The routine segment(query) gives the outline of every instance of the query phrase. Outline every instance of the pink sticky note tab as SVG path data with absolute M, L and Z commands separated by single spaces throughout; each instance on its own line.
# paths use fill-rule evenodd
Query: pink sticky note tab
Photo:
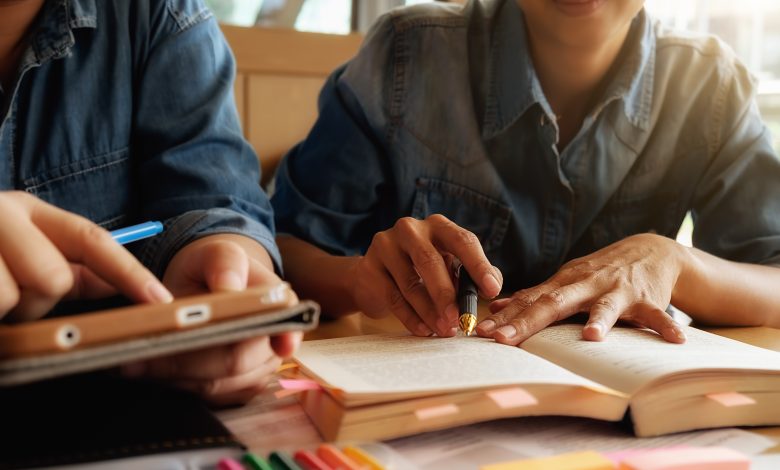
M 279 383 L 282 388 L 286 390 L 294 390 L 298 391 L 311 390 L 318 390 L 322 388 L 316 381 L 303 379 L 279 379 Z
M 516 387 L 507 389 L 497 390 L 487 392 L 488 397 L 496 403 L 501 409 L 506 409 L 537 405 L 538 403 L 537 399 L 523 388 Z
M 754 399 L 745 395 L 735 392 L 728 392 L 726 393 L 715 393 L 706 395 L 706 397 L 724 406 L 729 407 L 752 405 L 756 403 Z
M 217 467 L 218 470 L 244 470 L 243 465 L 237 461 L 231 458 L 224 458 L 219 461 Z
M 416 417 L 420 420 L 426 420 L 430 419 L 444 416 L 459 413 L 459 409 L 457 405 L 453 404 L 444 405 L 424 408 L 419 409 L 415 411 Z
M 625 459 L 646 453 L 657 451 L 665 451 L 683 449 L 689 448 L 691 446 L 669 446 L 671 447 L 653 448 L 646 448 L 628 449 L 606 453 L 602 454 L 607 458 L 611 460 L 616 466 L 620 464 Z
M 620 470 L 750 470 L 750 458 L 732 449 L 723 447 L 689 447 L 678 449 L 650 451 L 626 458 L 621 463 Z

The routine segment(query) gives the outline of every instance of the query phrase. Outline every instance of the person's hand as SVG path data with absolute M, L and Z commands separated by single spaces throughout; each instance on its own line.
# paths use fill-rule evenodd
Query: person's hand
M 483 297 L 493 298 L 500 292 L 502 281 L 501 273 L 487 260 L 477 236 L 458 226 L 443 216 L 436 214 L 422 221 L 407 217 L 398 220 L 393 228 L 376 234 L 365 255 L 359 258 L 352 269 L 353 298 L 359 310 L 374 318 L 381 317 L 391 312 L 415 335 L 428 336 L 435 333 L 441 336 L 454 336 L 459 312 L 456 303 L 456 291 L 452 275 L 452 260 L 458 258 L 477 284 Z
M 270 337 L 260 337 L 225 346 L 216 347 L 130 364 L 123 367 L 123 374 L 132 377 L 143 377 L 167 381 L 178 387 L 198 393 L 212 403 L 218 405 L 244 403 L 262 391 L 280 364 L 282 358 L 290 356 L 301 341 L 301 333 L 286 333 Z M 163 281 L 177 297 L 219 291 L 239 291 L 247 287 L 279 283 L 280 279 L 274 273 L 269 255 L 262 247 L 253 240 L 239 235 L 221 234 L 204 237 L 189 244 L 176 253 L 168 266 Z
M 0 192 L 0 213 L 4 216 L 0 227 L 0 318 L 5 316 L 12 321 L 26 321 L 42 317 L 58 302 L 63 299 L 101 298 L 120 293 L 139 303 L 170 302 L 173 296 L 133 255 L 111 238 L 108 232 L 85 218 L 58 208 L 24 192 L 16 191 Z
M 590 255 L 568 262 L 547 281 L 534 287 L 519 291 L 509 298 L 496 300 L 489 306 L 492 314 L 477 325 L 478 335 L 495 338 L 500 343 L 517 345 L 550 324 L 580 312 L 589 312 L 589 318 L 583 330 L 583 339 L 601 341 L 616 322 L 622 320 L 654 330 L 669 342 L 681 343 L 686 340 L 683 331 L 665 311 L 670 300 L 685 259 L 684 248 L 673 240 L 658 235 L 641 234 L 632 236 L 604 248 Z
M 298 332 L 277 335 L 272 337 L 264 336 L 229 345 L 211 348 L 124 365 L 122 372 L 126 377 L 162 380 L 182 389 L 196 393 L 215 405 L 229 405 L 245 403 L 263 391 L 273 377 L 283 358 L 289 357 L 299 345 L 302 335 Z

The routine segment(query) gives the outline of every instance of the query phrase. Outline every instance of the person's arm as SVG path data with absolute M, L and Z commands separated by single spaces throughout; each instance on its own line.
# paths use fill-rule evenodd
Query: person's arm
M 390 17 L 385 16 L 372 30 L 357 57 L 330 77 L 320 95 L 318 119 L 308 137 L 284 158 L 277 173 L 273 201 L 280 236 L 278 240 L 283 255 L 285 275 L 299 293 L 322 304 L 324 313 L 336 315 L 357 310 L 375 318 L 393 313 L 412 332 L 419 335 L 453 335 L 458 315 L 451 273 L 453 257 L 459 258 L 472 275 L 486 297 L 494 297 L 501 290 L 501 274 L 488 262 L 477 237 L 438 214 L 421 221 L 406 217 L 412 201 L 399 201 L 394 189 L 394 178 L 388 156 L 392 143 L 387 140 L 393 123 L 386 113 L 388 104 L 384 101 L 389 91 L 401 87 L 393 81 L 403 79 L 393 72 L 395 31 Z
M 459 312 L 456 303 L 456 294 L 452 275 L 454 258 L 458 258 L 476 281 L 484 297 L 493 298 L 500 292 L 502 281 L 501 273 L 489 263 L 476 236 L 438 214 L 423 220 L 418 220 L 407 217 L 401 219 L 391 228 L 375 235 L 365 256 L 333 256 L 302 240 L 282 235 L 278 238 L 289 279 L 300 294 L 318 300 L 325 311 L 337 314 L 359 311 L 376 318 L 392 313 L 413 333 L 420 336 L 428 336 L 435 333 L 441 336 L 453 336 Z
M 259 167 L 256 155 L 242 136 L 233 96 L 234 60 L 214 18 L 203 2 L 151 2 L 151 30 L 136 30 L 136 83 L 134 93 L 133 158 L 137 163 L 139 218 L 164 221 L 165 232 L 134 247 L 135 253 L 178 296 L 210 291 L 243 289 L 248 286 L 279 282 L 280 261 L 275 242 L 271 207 L 267 196 L 259 187 Z M 263 337 L 221 347 L 126 365 L 125 374 L 161 379 L 200 393 L 211 401 L 221 404 L 245 401 L 258 393 L 272 376 L 282 357 L 290 354 L 301 335 L 284 334 L 273 338 Z
M 758 326 L 780 327 L 780 267 L 747 263 L 742 263 L 725 260 L 698 249 L 686 247 L 687 256 L 672 296 L 672 304 L 684 311 L 698 322 L 711 325 Z
M 722 325 L 765 325 L 780 326 L 780 200 L 780 159 L 773 148 L 771 135 L 762 121 L 755 99 L 756 86 L 743 65 L 736 62 L 734 75 L 725 85 L 721 94 L 715 97 L 719 105 L 713 118 L 713 160 L 696 188 L 693 211 L 694 223 L 693 244 L 699 249 L 691 249 L 672 299 L 673 304 L 701 322 Z
M 242 134 L 233 96 L 235 69 L 233 56 L 214 18 L 202 1 L 188 2 L 176 1 L 177 5 L 152 3 L 150 31 L 136 31 L 137 52 L 134 58 L 137 78 L 135 82 L 132 150 L 137 172 L 138 217 L 143 220 L 162 220 L 166 226 L 163 234 L 130 247 L 157 276 L 163 276 L 171 259 L 182 247 L 204 236 L 228 233 L 247 236 L 263 246 L 279 269 L 280 261 L 274 238 L 273 214 L 268 197 L 259 187 L 260 176 L 257 156 Z
M 285 277 L 294 287 L 297 294 L 303 298 L 316 299 L 324 312 L 332 316 L 338 316 L 354 312 L 359 310 L 352 295 L 353 290 L 354 269 L 360 256 L 342 256 L 332 255 L 312 244 L 298 238 L 288 235 L 280 234 L 277 238 L 277 243 L 282 254 L 285 273 Z

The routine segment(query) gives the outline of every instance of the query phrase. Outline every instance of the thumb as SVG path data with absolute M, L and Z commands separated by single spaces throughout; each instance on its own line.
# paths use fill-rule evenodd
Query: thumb
M 270 285 L 274 285 L 280 282 L 280 279 L 273 270 L 268 267 L 260 261 L 251 257 L 248 260 L 249 267 L 248 278 L 248 285 L 251 286 Z
M 303 336 L 302 332 L 287 332 L 271 337 L 271 345 L 274 351 L 279 357 L 284 358 L 290 357 L 295 351 L 301 343 Z
M 203 246 L 202 257 L 203 276 L 209 290 L 213 292 L 222 291 L 237 291 L 244 290 L 247 286 L 249 267 L 249 258 L 246 252 L 239 244 L 223 240 L 218 240 Z

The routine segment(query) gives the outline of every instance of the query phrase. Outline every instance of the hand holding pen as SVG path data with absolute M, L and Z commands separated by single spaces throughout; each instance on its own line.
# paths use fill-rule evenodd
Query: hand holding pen
M 392 228 L 375 234 L 364 256 L 350 258 L 351 267 L 344 283 L 354 303 L 354 308 L 373 318 L 379 318 L 389 314 L 395 315 L 411 333 L 420 336 L 452 336 L 456 334 L 459 312 L 456 296 L 456 287 L 453 282 L 451 260 L 456 257 L 468 270 L 484 297 L 492 298 L 500 293 L 502 282 L 501 274 L 488 260 L 477 236 L 439 214 L 434 214 L 423 220 L 406 217 L 399 219 Z
M 478 291 L 476 285 L 467 271 L 462 265 L 458 271 L 458 289 L 457 294 L 459 313 L 458 324 L 460 329 L 466 336 L 470 336 L 474 329 L 477 323 Z
M 108 232 L 83 217 L 55 207 L 27 193 L 19 191 L 0 191 L 0 211 L 4 219 L 0 227 L 0 318 L 5 317 L 13 321 L 32 320 L 43 316 L 61 299 L 96 298 L 121 293 L 137 302 L 166 302 L 172 300 L 172 296 L 162 283 L 131 254 L 112 239 Z

